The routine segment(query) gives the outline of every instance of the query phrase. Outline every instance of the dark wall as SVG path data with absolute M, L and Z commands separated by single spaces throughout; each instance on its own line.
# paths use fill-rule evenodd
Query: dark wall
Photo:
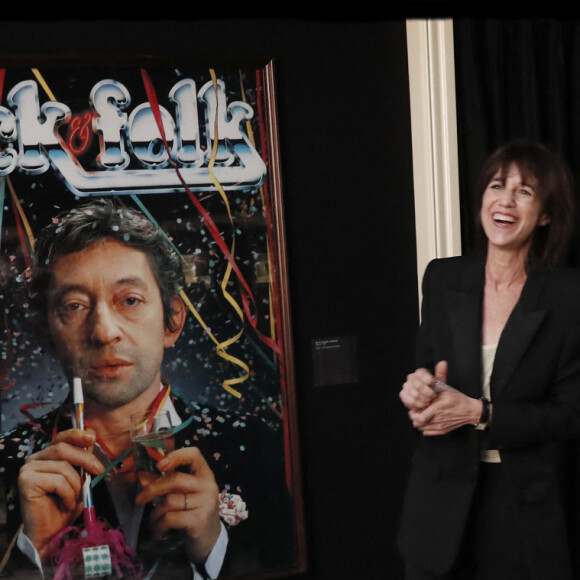
M 283 181 L 301 447 L 309 556 L 308 579 L 401 578 L 400 565 L 394 543 L 412 436 L 397 395 L 405 375 L 412 369 L 414 337 L 418 316 L 407 59 L 404 21 L 346 22 L 247 19 L 214 21 L 110 21 L 0 22 L 0 55 L 13 55 L 156 55 L 188 57 L 211 64 L 220 59 L 274 59 L 276 67 Z M 315 384 L 312 341 L 334 336 L 356 344 L 355 377 L 347 384 Z

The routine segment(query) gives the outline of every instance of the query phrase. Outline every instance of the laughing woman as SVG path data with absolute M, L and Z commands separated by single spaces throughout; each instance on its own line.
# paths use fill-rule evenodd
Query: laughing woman
M 418 335 L 417 370 L 409 375 L 399 394 L 414 427 L 423 435 L 413 458 L 399 534 L 399 545 L 406 562 L 407 580 L 446 579 L 537 580 L 574 578 L 566 522 L 566 500 L 561 491 L 567 486 L 566 463 L 561 460 L 566 443 L 580 435 L 580 272 L 560 266 L 565 262 L 575 223 L 574 194 L 569 170 L 561 158 L 541 145 L 518 141 L 502 147 L 491 156 L 482 169 L 478 191 L 481 196 L 479 216 L 484 250 L 480 258 L 461 257 L 436 260 L 428 265 L 423 280 L 422 320 Z

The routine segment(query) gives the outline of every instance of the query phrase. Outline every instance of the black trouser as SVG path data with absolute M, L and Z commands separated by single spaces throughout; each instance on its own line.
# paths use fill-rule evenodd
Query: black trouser
M 482 463 L 472 509 L 462 547 L 456 565 L 450 573 L 440 576 L 422 572 L 414 568 L 412 562 L 407 563 L 405 580 L 527 580 L 529 576 L 524 559 L 521 541 L 521 533 L 517 527 L 513 505 L 508 498 L 501 464 Z

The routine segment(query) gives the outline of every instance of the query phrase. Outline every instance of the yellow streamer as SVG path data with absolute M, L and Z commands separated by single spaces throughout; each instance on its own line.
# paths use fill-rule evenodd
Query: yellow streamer
M 50 100 L 55 101 L 56 101 L 56 99 L 45 80 L 44 79 L 38 69 L 34 68 L 33 67 L 32 71 L 39 83 L 43 88 L 47 94 Z
M 225 349 L 239 340 L 243 334 L 243 328 L 239 333 L 228 340 L 217 344 L 216 348 L 216 352 L 219 356 L 240 367 L 245 371 L 244 375 L 235 379 L 229 379 L 224 381 L 222 385 L 227 391 L 241 399 L 241 393 L 233 388 L 232 385 L 241 383 L 248 379 L 249 375 L 249 367 L 241 360 L 228 354 Z M 212 146 L 212 151 L 208 166 L 208 172 L 211 180 L 220 194 L 227 209 L 228 217 L 233 228 L 233 221 L 229 201 L 225 192 L 213 172 L 217 155 L 218 140 L 218 116 L 216 107 L 216 113 L 214 121 L 214 140 Z M 224 296 L 234 309 L 243 323 L 244 317 L 243 310 L 227 290 L 227 285 L 230 279 L 232 270 L 232 266 L 229 261 L 221 285 L 222 292 Z M 214 70 L 210 68 L 210 73 L 214 89 L 217 96 L 217 78 Z M 234 238 L 230 252 L 232 256 L 235 256 L 235 238 Z
M 229 355 L 224 349 L 238 340 L 244 332 L 242 331 L 227 341 L 221 342 L 212 334 L 210 329 L 198 311 L 192 303 L 186 293 L 182 290 L 180 295 L 186 305 L 200 324 L 206 333 L 216 346 L 216 353 L 221 357 L 243 368 L 246 374 L 245 376 L 234 379 L 228 379 L 221 384 L 225 390 L 237 398 L 241 398 L 242 394 L 238 391 L 234 389 L 231 385 L 243 382 L 249 375 L 249 368 L 244 362 Z
M 251 120 L 248 119 L 246 122 L 246 130 L 251 143 L 255 146 L 255 139 L 253 133 L 253 129 L 251 124 Z M 241 71 L 239 71 L 239 78 L 240 86 L 242 101 L 247 103 L 246 95 L 242 78 Z

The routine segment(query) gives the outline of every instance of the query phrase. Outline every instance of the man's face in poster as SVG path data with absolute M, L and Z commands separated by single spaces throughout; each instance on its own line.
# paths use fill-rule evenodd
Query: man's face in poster
M 127 404 L 149 389 L 161 384 L 161 365 L 165 348 L 174 344 L 179 335 L 179 330 L 172 332 L 165 328 L 162 301 L 157 281 L 146 254 L 117 240 L 105 239 L 89 246 L 81 251 L 58 257 L 53 265 L 48 298 L 48 323 L 54 347 L 54 354 L 60 361 L 68 377 L 81 377 L 86 398 L 108 407 L 117 407 Z

